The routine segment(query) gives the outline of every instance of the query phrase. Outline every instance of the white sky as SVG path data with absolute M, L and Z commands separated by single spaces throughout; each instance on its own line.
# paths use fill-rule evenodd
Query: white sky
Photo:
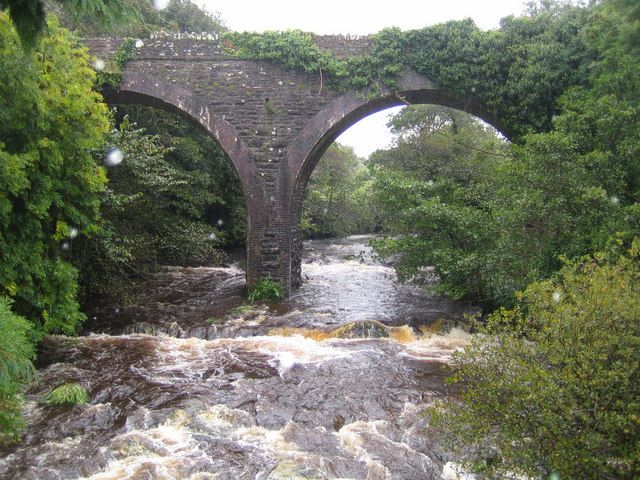
M 522 12 L 524 0 L 393 0 L 378 4 L 371 0 L 323 0 L 318 2 L 285 0 L 260 0 L 251 2 L 222 0 L 195 0 L 209 10 L 218 12 L 229 28 L 238 31 L 255 31 L 297 29 L 323 34 L 356 34 L 361 35 L 374 33 L 386 27 L 396 26 L 404 30 L 422 27 L 454 19 L 472 18 L 480 28 L 487 29 L 498 28 L 500 18 L 513 14 L 517 15 Z M 391 136 L 386 126 L 391 109 L 367 117 L 342 134 L 337 141 L 353 147 L 359 155 L 365 157 L 375 150 L 388 146 Z

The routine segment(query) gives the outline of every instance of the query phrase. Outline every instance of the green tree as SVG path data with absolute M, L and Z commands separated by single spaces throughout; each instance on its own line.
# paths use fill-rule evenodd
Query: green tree
M 35 355 L 33 325 L 25 319 L 11 312 L 11 301 L 5 297 L 0 297 L 0 445 L 17 440 L 20 434 L 26 426 L 21 414 L 22 400 L 21 390 L 22 384 L 35 380 L 36 373 L 31 361 Z
M 99 95 L 91 90 L 95 74 L 89 66 L 89 57 L 53 19 L 49 23 L 48 33 L 36 49 L 26 52 L 21 49 L 17 36 L 6 14 L 0 14 L 0 291 L 13 299 L 15 311 L 37 324 L 39 330 L 44 333 L 56 332 L 73 333 L 84 316 L 79 310 L 75 297 L 77 287 L 75 270 L 64 257 L 71 231 L 90 236 L 98 230 L 99 195 L 104 189 L 106 178 L 104 169 L 93 160 L 92 150 L 100 148 L 108 128 L 107 110 Z
M 465 351 L 454 356 L 451 381 L 461 384 L 462 391 L 459 401 L 439 402 L 429 410 L 434 435 L 443 434 L 449 447 L 466 456 L 470 467 L 493 478 L 513 478 L 513 473 L 543 479 L 555 474 L 564 479 L 634 479 L 640 475 L 640 272 L 640 240 L 636 239 L 624 255 L 614 250 L 566 264 L 561 270 L 557 280 L 534 283 L 519 295 L 515 309 L 497 311 Z
M 217 14 L 212 13 L 198 6 L 190 0 L 170 0 L 165 8 L 161 9 L 155 8 L 152 0 L 130 0 L 126 1 L 127 11 L 117 17 L 117 21 L 113 21 L 101 15 L 95 15 L 91 12 L 78 8 L 75 4 L 64 1 L 46 0 L 46 10 L 58 16 L 62 24 L 85 37 L 109 36 L 132 37 L 147 37 L 149 33 L 161 31 L 182 32 L 197 32 L 219 33 L 227 30 L 224 23 Z
M 99 95 L 92 91 L 95 74 L 89 66 L 89 56 L 53 18 L 49 21 L 47 33 L 37 47 L 28 51 L 21 48 L 18 36 L 8 16 L 0 12 L 0 428 L 0 441 L 15 440 L 22 425 L 20 414 L 20 384 L 33 378 L 33 368 L 30 363 L 35 351 L 34 344 L 46 333 L 74 333 L 84 317 L 76 302 L 77 272 L 65 256 L 72 237 L 94 235 L 99 227 L 99 196 L 107 182 L 104 170 L 94 159 L 91 152 L 102 147 L 103 138 L 108 129 L 107 110 Z
M 355 153 L 352 148 L 334 142 L 320 160 L 310 179 L 304 203 L 302 223 L 303 229 L 308 235 L 322 237 L 339 237 L 351 234 L 372 232 L 375 227 L 375 213 L 370 190 L 371 185 L 369 172 L 364 163 Z
M 488 202 L 494 193 L 495 172 L 506 162 L 506 146 L 493 129 L 464 113 L 443 107 L 426 106 L 408 108 L 393 119 L 391 125 L 398 136 L 395 146 L 388 150 L 375 152 L 369 161 L 373 164 L 374 180 L 373 188 L 381 213 L 384 237 L 373 242 L 377 251 L 384 255 L 402 253 L 396 266 L 400 279 L 421 276 L 426 265 L 434 265 L 440 280 L 433 288 L 454 297 L 471 297 L 478 300 L 490 297 L 486 278 L 491 274 L 489 260 L 494 254 L 494 238 L 499 227 L 491 213 Z
M 245 241 L 246 212 L 242 185 L 231 159 L 213 139 L 194 124 L 174 114 L 153 108 L 128 105 L 117 105 L 117 120 L 122 121 L 125 115 L 129 117 L 130 121 L 143 128 L 146 133 L 156 136 L 157 141 L 164 145 L 166 159 L 174 168 L 188 172 L 199 172 L 206 175 L 208 184 L 206 188 L 212 193 L 216 193 L 216 201 L 207 205 L 203 219 L 215 225 L 224 232 L 226 246 L 243 246 Z

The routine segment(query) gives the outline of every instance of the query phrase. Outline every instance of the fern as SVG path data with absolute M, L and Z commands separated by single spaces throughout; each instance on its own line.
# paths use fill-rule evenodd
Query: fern
M 90 398 L 88 391 L 83 387 L 77 383 L 66 383 L 57 387 L 48 393 L 45 397 L 45 401 L 50 405 L 60 406 L 67 405 L 78 405 L 87 403 Z
M 25 426 L 21 413 L 22 400 L 21 385 L 35 381 L 37 376 L 35 368 L 31 361 L 35 355 L 35 335 L 31 324 L 25 319 L 11 312 L 11 301 L 4 297 L 0 297 L 0 444 L 17 440 Z

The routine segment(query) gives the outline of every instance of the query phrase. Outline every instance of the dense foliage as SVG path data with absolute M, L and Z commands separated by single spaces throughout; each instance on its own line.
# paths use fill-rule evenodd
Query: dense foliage
M 636 239 L 627 253 L 621 254 L 615 250 L 569 263 L 563 267 L 557 280 L 534 283 L 519 295 L 515 309 L 498 311 L 491 316 L 481 335 L 476 336 L 469 347 L 454 357 L 452 381 L 463 384 L 462 401 L 436 404 L 430 411 L 434 435 L 445 433 L 450 447 L 465 455 L 474 469 L 495 478 L 513 478 L 513 473 L 535 478 L 549 478 L 552 473 L 560 478 L 599 479 L 631 479 L 640 477 L 640 287 L 640 240 Z
M 35 50 L 28 52 L 23 51 L 7 16 L 0 13 L 0 289 L 0 294 L 13 298 L 13 310 L 34 322 L 42 333 L 58 332 L 73 333 L 84 316 L 79 310 L 75 296 L 77 290 L 76 271 L 64 257 L 70 234 L 91 235 L 98 230 L 99 195 L 104 189 L 106 178 L 104 170 L 92 158 L 92 150 L 101 147 L 104 135 L 108 129 L 107 110 L 99 95 L 92 91 L 94 72 L 89 67 L 89 56 L 83 51 L 77 49 L 73 40 L 53 20 L 49 24 L 49 33 Z
M 124 107 L 158 134 L 135 127 L 128 116 L 120 117 L 120 125 L 109 133 L 106 143 L 117 148 L 124 160 L 108 170 L 109 186 L 102 199 L 102 221 L 97 235 L 71 243 L 68 253 L 80 270 L 83 288 L 81 297 L 85 304 L 121 303 L 129 299 L 132 292 L 131 285 L 159 265 L 217 265 L 225 259 L 218 247 L 242 242 L 244 231 L 244 206 L 240 185 L 230 160 L 210 139 L 172 115 L 152 109 L 139 107 Z
M 101 15 L 94 15 L 82 8 L 78 8 L 72 3 L 47 0 L 47 8 L 59 16 L 64 25 L 76 31 L 83 36 L 89 37 L 109 35 L 124 37 L 146 37 L 149 33 L 161 31 L 182 32 L 203 32 L 218 33 L 226 30 L 223 22 L 217 15 L 206 10 L 189 0 L 154 0 L 127 0 L 125 3 L 127 10 L 114 21 Z
M 19 382 L 32 378 L 33 345 L 44 333 L 73 333 L 84 318 L 76 301 L 77 271 L 64 257 L 71 236 L 94 234 L 98 228 L 99 196 L 106 182 L 105 170 L 94 161 L 91 151 L 102 146 L 103 135 L 108 131 L 107 109 L 92 89 L 95 74 L 89 66 L 89 57 L 53 19 L 49 22 L 47 34 L 36 48 L 25 52 L 7 15 L 0 12 L 0 297 L 0 424 L 2 440 L 16 438 L 21 424 L 18 405 Z
M 130 121 L 143 128 L 147 134 L 155 136 L 157 141 L 165 148 L 165 158 L 174 168 L 187 172 L 204 174 L 207 179 L 206 189 L 208 194 L 215 196 L 215 201 L 210 202 L 206 207 L 203 218 L 224 232 L 223 236 L 227 245 L 234 246 L 244 245 L 246 213 L 241 183 L 232 161 L 215 140 L 196 125 L 174 114 L 148 107 L 120 105 L 117 108 L 117 121 L 122 122 L 126 114 Z
M 375 246 L 382 255 L 403 253 L 397 268 L 402 279 L 420 275 L 425 265 L 434 265 L 440 280 L 434 287 L 439 291 L 453 297 L 471 298 L 490 307 L 511 302 L 514 292 L 532 282 L 549 276 L 560 267 L 558 255 L 579 256 L 602 247 L 612 232 L 634 228 L 625 223 L 625 209 L 613 193 L 621 190 L 621 179 L 602 157 L 591 154 L 579 155 L 572 141 L 558 132 L 528 137 L 525 146 L 510 146 L 497 137 L 495 132 L 464 114 L 436 107 L 407 109 L 392 121 L 400 135 L 395 148 L 375 153 L 370 161 L 375 165 L 373 185 L 387 238 L 376 241 Z
M 389 150 L 375 152 L 370 159 L 374 178 L 373 189 L 381 214 L 383 232 L 388 235 L 373 243 L 378 252 L 385 256 L 395 253 L 403 253 L 396 267 L 401 280 L 421 275 L 424 266 L 434 265 L 441 281 L 435 286 L 439 291 L 454 297 L 470 297 L 481 299 L 489 297 L 486 275 L 497 276 L 496 268 L 510 268 L 510 263 L 492 262 L 491 258 L 501 255 L 493 242 L 497 227 L 488 205 L 495 192 L 496 172 L 505 162 L 506 145 L 497 137 L 495 132 L 466 114 L 441 107 L 428 107 L 406 109 L 392 120 L 393 128 L 399 134 L 395 147 Z
M 470 20 L 454 21 L 405 32 L 398 29 L 385 29 L 372 37 L 373 44 L 370 52 L 364 55 L 343 59 L 319 48 L 310 34 L 298 31 L 254 33 L 227 32 L 224 36 L 228 51 L 240 57 L 273 60 L 286 67 L 311 72 L 322 72 L 328 84 L 337 89 L 370 87 L 374 94 L 382 84 L 394 89 L 401 73 L 408 67 L 427 76 L 442 88 L 463 98 L 480 102 L 504 132 L 514 139 L 529 131 L 550 130 L 552 117 L 558 112 L 557 98 L 568 87 L 585 83 L 591 56 L 582 31 L 587 22 L 589 9 L 569 4 L 549 4 L 544 8 L 531 8 L 527 16 L 504 18 L 498 30 L 482 31 Z
M 607 42 L 592 42 L 599 60 L 593 64 L 588 84 L 570 89 L 560 97 L 561 112 L 555 117 L 553 131 L 522 136 L 520 144 L 496 145 L 497 137 L 483 139 L 495 146 L 483 146 L 480 126 L 473 122 L 461 123 L 453 117 L 414 107 L 393 121 L 399 136 L 396 146 L 389 151 L 377 153 L 373 160 L 379 165 L 375 184 L 389 238 L 377 244 L 382 253 L 404 253 L 399 269 L 404 278 L 419 274 L 423 266 L 433 264 L 442 281 L 437 288 L 451 296 L 471 298 L 490 307 L 511 303 L 514 292 L 533 282 L 550 276 L 559 268 L 561 255 L 572 258 L 602 249 L 611 235 L 623 232 L 630 236 L 639 233 L 638 180 L 639 122 L 637 104 L 640 94 L 637 76 L 640 60 L 637 47 L 630 43 L 627 26 L 634 25 L 631 9 L 623 9 L 624 2 L 611 2 L 593 10 L 590 23 L 581 34 L 590 38 L 606 38 Z
M 304 203 L 301 226 L 304 233 L 312 237 L 339 237 L 359 233 L 368 233 L 374 231 L 376 226 L 376 208 L 371 190 L 370 173 L 362 159 L 358 158 L 352 148 L 334 142 L 321 159 L 310 178 Z

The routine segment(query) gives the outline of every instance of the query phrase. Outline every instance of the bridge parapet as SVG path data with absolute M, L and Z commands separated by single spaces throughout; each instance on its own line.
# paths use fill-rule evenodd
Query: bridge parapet
M 160 60 L 164 59 L 181 60 L 198 60 L 243 59 L 234 56 L 225 51 L 224 42 L 217 33 L 197 33 L 164 32 L 151 33 L 148 38 L 138 39 L 135 60 Z M 329 51 L 339 58 L 345 58 L 363 55 L 371 51 L 373 44 L 371 37 L 365 36 L 337 35 L 319 35 L 311 34 L 314 41 L 321 49 Z M 112 38 L 88 38 L 83 40 L 93 55 L 101 57 L 108 57 L 115 54 L 125 38 Z

